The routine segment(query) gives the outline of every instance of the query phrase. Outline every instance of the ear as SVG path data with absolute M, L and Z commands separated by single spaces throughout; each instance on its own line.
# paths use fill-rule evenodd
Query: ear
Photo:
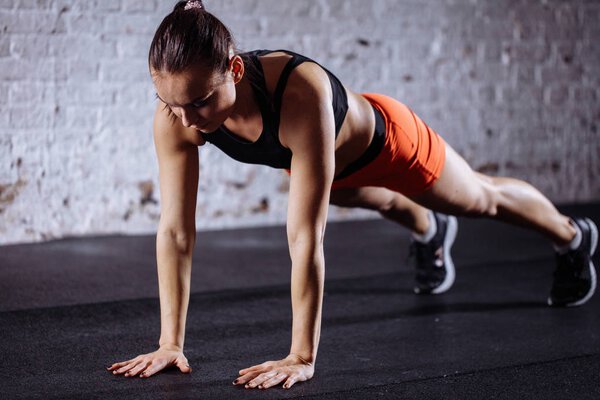
M 242 78 L 244 74 L 245 70 L 245 68 L 244 63 L 242 59 L 239 55 L 236 55 L 230 60 L 229 65 L 230 63 L 229 68 L 231 72 L 233 79 L 234 83 L 238 83 Z

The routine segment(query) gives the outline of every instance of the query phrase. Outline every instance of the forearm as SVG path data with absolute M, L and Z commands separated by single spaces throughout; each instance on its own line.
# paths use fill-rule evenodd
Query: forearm
M 177 239 L 174 235 L 168 232 L 158 232 L 157 237 L 157 263 L 161 316 L 161 332 L 159 346 L 164 347 L 183 349 L 184 343 L 186 319 L 189 301 L 192 258 L 192 250 L 195 238 L 193 234 L 187 237 L 186 242 L 182 244 L 181 238 Z
M 293 316 L 291 352 L 314 364 L 316 359 L 320 335 L 324 280 L 324 260 L 322 243 L 305 243 L 293 245 L 291 252 L 292 258 L 291 296 Z

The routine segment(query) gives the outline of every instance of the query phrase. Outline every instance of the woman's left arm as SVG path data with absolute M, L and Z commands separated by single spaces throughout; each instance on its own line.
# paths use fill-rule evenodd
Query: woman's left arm
M 323 104 L 312 104 L 314 118 L 305 118 L 303 122 L 297 121 L 299 130 L 287 143 L 294 154 L 292 160 L 287 222 L 287 230 L 289 247 L 292 264 L 291 289 L 293 314 L 292 341 L 290 353 L 298 356 L 302 359 L 314 364 L 316 359 L 319 340 L 324 278 L 324 261 L 323 244 L 331 186 L 335 169 L 334 146 L 335 138 L 333 114 L 330 102 Z
M 245 384 L 249 388 L 267 388 L 283 382 L 285 389 L 297 382 L 310 379 L 313 375 L 320 334 L 324 279 L 324 265 L 323 240 L 326 224 L 330 191 L 335 169 L 335 126 L 330 94 L 316 85 L 295 86 L 303 88 L 296 93 L 287 93 L 282 110 L 280 141 L 292 151 L 291 176 L 288 207 L 287 231 L 290 254 L 292 262 L 291 293 L 293 316 L 291 351 L 284 360 L 271 361 L 240 371 L 240 376 L 233 384 Z

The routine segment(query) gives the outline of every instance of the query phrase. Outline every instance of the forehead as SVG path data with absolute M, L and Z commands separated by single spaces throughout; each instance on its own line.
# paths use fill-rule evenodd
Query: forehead
M 184 105 L 207 95 L 223 82 L 223 75 L 208 68 L 200 65 L 195 65 L 181 72 L 172 74 L 164 72 L 153 72 L 152 77 L 156 90 L 161 99 L 169 104 L 173 104 Z

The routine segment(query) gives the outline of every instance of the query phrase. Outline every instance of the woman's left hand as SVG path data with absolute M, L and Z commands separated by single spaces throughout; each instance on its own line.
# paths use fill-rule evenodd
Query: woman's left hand
M 283 387 L 287 389 L 297 382 L 309 380 L 314 376 L 314 365 L 307 362 L 294 354 L 290 354 L 284 359 L 276 361 L 270 361 L 244 369 L 239 371 L 240 376 L 232 384 L 239 385 L 245 384 L 245 388 L 254 388 L 265 389 L 279 384 L 284 382 Z

